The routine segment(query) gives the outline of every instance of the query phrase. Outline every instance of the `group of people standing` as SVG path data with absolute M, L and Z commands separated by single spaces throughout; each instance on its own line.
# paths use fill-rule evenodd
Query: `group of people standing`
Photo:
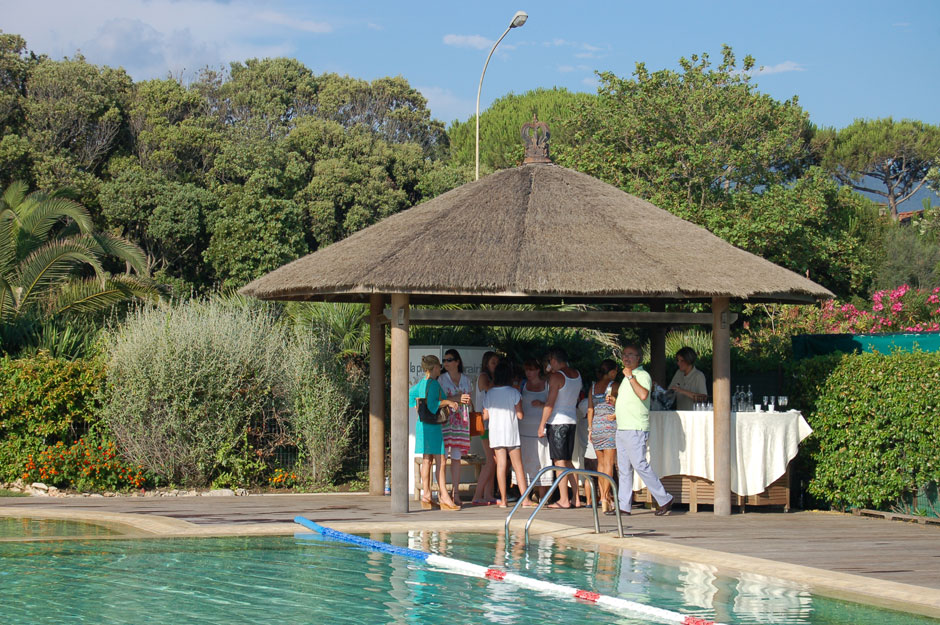
M 475 393 L 458 351 L 451 348 L 444 353 L 443 364 L 433 355 L 423 356 L 421 365 L 426 377 L 410 389 L 410 405 L 415 406 L 417 399 L 426 397 L 431 412 L 443 406 L 450 410 L 448 420 L 441 425 L 417 422 L 415 454 L 421 455 L 422 508 L 433 508 L 430 489 L 432 462 L 438 465 L 439 507 L 447 510 L 460 509 L 460 459 L 470 451 L 470 419 L 473 411 L 479 411 L 486 426 L 481 438 L 486 458 L 471 503 L 508 506 L 508 469 L 510 465 L 521 494 L 545 466 L 572 468 L 579 416 L 577 407 L 585 389 L 580 373 L 569 365 L 567 353 L 561 348 L 552 348 L 541 362 L 527 359 L 518 372 L 509 361 L 492 351 L 484 353 Z M 658 505 L 657 515 L 668 514 L 674 501 L 646 460 L 652 378 L 642 367 L 642 347 L 630 343 L 622 349 L 622 369 L 614 360 L 603 360 L 586 395 L 589 437 L 597 456 L 597 470 L 613 476 L 615 463 L 619 469 L 619 502 L 613 502 L 609 481 L 599 480 L 599 502 L 606 514 L 631 514 L 634 470 L 641 476 Z M 679 370 L 670 386 L 678 398 L 699 399 L 705 377 L 694 367 L 695 351 L 685 347 L 676 354 Z M 558 490 L 559 498 L 550 508 L 581 507 L 577 477 L 571 473 Z M 545 496 L 554 479 L 550 470 L 539 477 L 536 492 L 540 498 Z M 446 460 L 450 460 L 451 486 L 446 485 Z M 499 497 L 494 497 L 494 475 Z M 535 505 L 532 501 L 523 501 L 523 506 Z

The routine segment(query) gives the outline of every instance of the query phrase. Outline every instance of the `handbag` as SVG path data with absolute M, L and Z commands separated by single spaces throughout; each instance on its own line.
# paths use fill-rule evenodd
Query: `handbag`
M 479 436 L 483 435 L 485 431 L 485 427 L 482 412 L 472 411 L 474 412 L 470 412 L 470 417 L 469 432 L 470 436 Z
M 449 418 L 449 409 L 445 409 L 443 406 L 439 406 L 437 412 L 430 411 L 427 405 L 427 397 L 423 398 L 417 398 L 416 403 L 417 411 L 419 419 L 423 423 L 440 425 L 447 422 Z

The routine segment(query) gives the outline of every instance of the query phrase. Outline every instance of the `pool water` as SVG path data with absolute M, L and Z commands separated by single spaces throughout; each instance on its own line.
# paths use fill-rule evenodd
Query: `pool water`
M 373 552 L 300 535 L 296 537 L 242 537 L 230 538 L 68 541 L 0 543 L 0 599 L 3 624 L 134 623 L 162 624 L 199 623 L 227 625 L 263 622 L 300 625 L 413 623 L 422 625 L 480 623 L 600 623 L 637 624 L 649 622 L 604 612 L 596 606 L 516 588 L 506 583 L 455 575 L 397 556 Z M 730 624 L 820 624 L 939 625 L 940 621 L 813 596 L 803 588 L 756 576 L 722 577 L 704 565 L 667 566 L 643 559 L 557 545 L 552 538 L 543 538 L 526 548 L 514 540 L 507 551 L 500 535 L 435 532 L 413 532 L 393 534 L 372 534 L 368 537 L 590 590 Z
M 0 538 L 26 538 L 92 536 L 111 536 L 117 535 L 121 533 L 106 526 L 66 520 L 0 517 Z

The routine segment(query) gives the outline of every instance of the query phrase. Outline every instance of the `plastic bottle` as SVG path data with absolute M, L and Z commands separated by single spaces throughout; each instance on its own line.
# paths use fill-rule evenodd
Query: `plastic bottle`
M 748 407 L 748 410 L 753 410 L 754 403 L 753 398 L 753 394 L 751 389 L 751 385 L 748 385 L 748 389 L 746 397 L 746 403 Z
M 385 478 L 384 485 L 384 495 L 388 497 L 391 493 L 390 483 L 390 479 L 387 475 Z

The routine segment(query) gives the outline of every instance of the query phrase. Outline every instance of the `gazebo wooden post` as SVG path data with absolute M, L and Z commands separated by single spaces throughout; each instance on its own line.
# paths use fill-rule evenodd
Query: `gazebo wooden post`
M 401 513 L 409 511 L 408 497 L 409 463 L 411 456 L 409 445 L 408 369 L 409 365 L 409 294 L 392 294 L 391 299 L 391 464 L 391 512 Z
M 663 387 L 666 387 L 666 359 L 665 346 L 666 326 L 659 324 L 652 327 L 649 335 L 650 345 L 650 373 L 653 381 Z M 665 312 L 665 305 L 661 302 L 655 302 L 651 304 L 651 312 Z
M 714 514 L 718 516 L 727 516 L 731 514 L 731 414 L 729 297 L 712 297 L 713 325 L 713 383 L 714 429 L 713 433 L 714 453 Z
M 380 320 L 384 311 L 384 297 L 380 294 L 371 294 L 370 299 L 370 360 L 369 371 L 370 385 L 369 410 L 369 495 L 382 495 L 384 491 L 385 465 L 385 396 L 384 392 L 385 372 L 385 332 Z

